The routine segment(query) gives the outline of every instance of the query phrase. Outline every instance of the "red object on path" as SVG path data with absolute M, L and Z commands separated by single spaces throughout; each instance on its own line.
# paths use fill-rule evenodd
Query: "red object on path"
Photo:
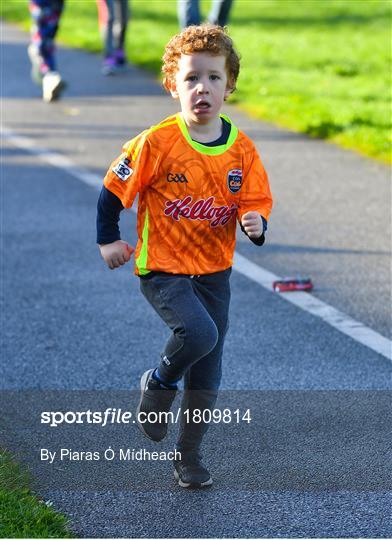
M 313 288 L 313 283 L 309 277 L 303 278 L 305 277 L 287 277 L 282 279 L 274 281 L 272 285 L 273 285 L 273 290 L 276 292 L 304 291 L 310 292 Z

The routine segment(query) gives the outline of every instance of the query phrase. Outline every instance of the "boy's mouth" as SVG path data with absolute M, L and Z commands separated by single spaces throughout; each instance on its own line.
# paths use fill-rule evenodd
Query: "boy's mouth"
M 207 111 L 211 106 L 208 101 L 202 100 L 195 102 L 194 108 L 195 112 L 198 112 Z

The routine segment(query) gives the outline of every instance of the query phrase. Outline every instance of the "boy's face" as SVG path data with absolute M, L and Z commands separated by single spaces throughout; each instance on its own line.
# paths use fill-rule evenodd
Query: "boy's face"
M 228 80 L 225 66 L 226 62 L 226 58 L 222 55 L 217 56 L 204 52 L 199 52 L 188 55 L 182 54 L 178 63 L 178 70 L 170 90 L 173 97 L 179 99 L 182 112 L 188 123 L 207 124 L 215 120 L 219 113 L 223 104 L 225 98 L 231 93 L 231 89 L 227 87 Z

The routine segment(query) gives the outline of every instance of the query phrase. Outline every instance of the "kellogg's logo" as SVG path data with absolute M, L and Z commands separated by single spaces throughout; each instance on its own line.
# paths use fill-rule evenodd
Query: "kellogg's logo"
M 192 220 L 206 220 L 210 221 L 210 227 L 214 228 L 219 225 L 223 226 L 230 220 L 232 216 L 236 214 L 238 206 L 233 203 L 229 206 L 212 206 L 215 200 L 212 196 L 206 199 L 201 199 L 194 202 L 192 196 L 187 195 L 184 199 L 176 199 L 172 201 L 166 201 L 165 205 L 164 214 L 166 216 L 170 216 L 177 221 L 182 217 Z
M 228 186 L 229 189 L 232 194 L 236 193 L 241 189 L 242 183 L 242 170 L 238 169 L 233 169 L 228 172 L 227 180 Z

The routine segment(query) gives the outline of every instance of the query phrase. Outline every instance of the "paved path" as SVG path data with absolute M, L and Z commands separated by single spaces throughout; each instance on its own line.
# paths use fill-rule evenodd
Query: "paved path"
M 102 410 L 111 406 L 133 411 L 140 373 L 154 362 L 167 331 L 145 303 L 129 267 L 113 273 L 105 269 L 95 247 L 94 221 L 97 192 L 67 172 L 5 139 L 3 157 L 4 232 L 3 255 L 5 359 L 1 379 L 1 441 L 31 464 L 41 492 L 72 517 L 74 529 L 83 537 L 191 537 L 390 536 L 390 414 L 391 362 L 237 273 L 233 273 L 232 286 L 231 328 L 226 343 L 221 405 L 251 410 L 252 423 L 213 427 L 207 442 L 207 458 L 216 479 L 213 489 L 205 492 L 184 492 L 173 484 L 169 463 L 85 463 L 67 460 L 50 465 L 39 461 L 39 448 L 102 451 L 109 446 L 154 449 L 135 429 L 62 426 L 51 428 L 39 424 L 41 410 Z M 239 235 L 237 252 L 278 275 L 310 274 L 317 286 L 314 295 L 383 335 L 390 338 L 390 181 L 388 168 L 335 147 L 256 122 L 228 106 L 227 112 L 256 142 L 269 173 L 276 202 L 266 247 L 258 249 Z M 99 58 L 79 51 L 61 50 L 60 63 L 71 86 L 61 102 L 48 106 L 39 101 L 39 93 L 28 78 L 27 35 L 3 25 L 2 111 L 5 127 L 36 145 L 67 157 L 73 164 L 101 177 L 123 142 L 177 108 L 148 75 L 134 68 L 122 77 L 104 78 L 99 75 Z M 127 211 L 121 221 L 125 239 L 135 241 L 135 215 Z M 158 449 L 170 451 L 175 432 L 173 428 L 168 439 Z

